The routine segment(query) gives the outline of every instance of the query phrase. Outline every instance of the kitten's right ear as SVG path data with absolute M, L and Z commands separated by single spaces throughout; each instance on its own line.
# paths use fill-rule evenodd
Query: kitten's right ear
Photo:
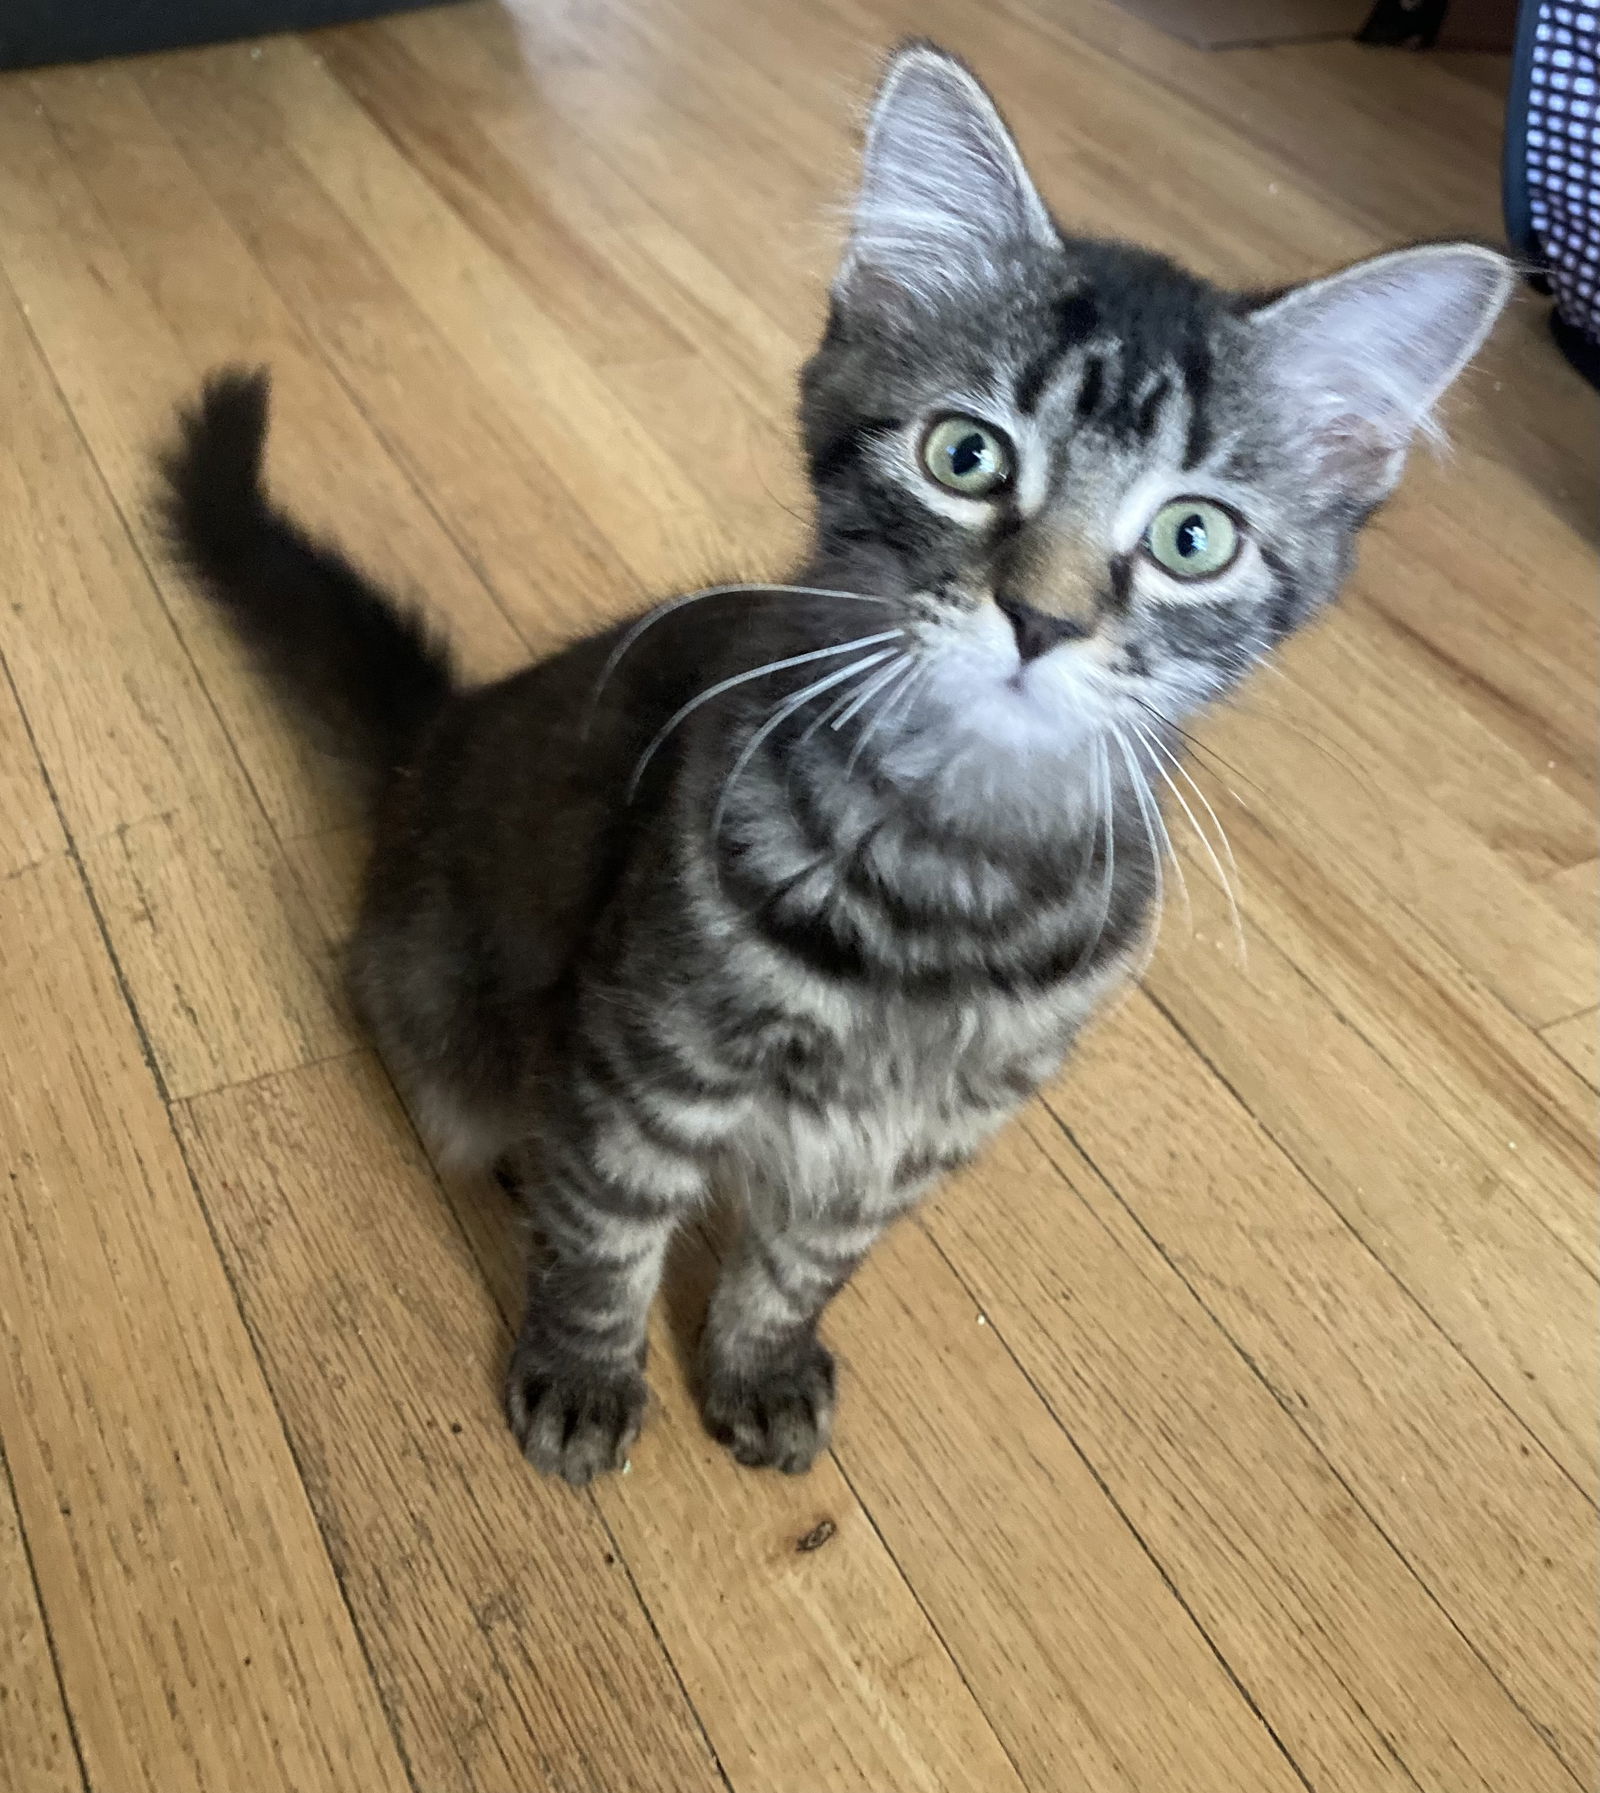
M 1060 238 L 1024 166 L 1013 138 L 981 84 L 962 63 L 927 42 L 911 42 L 894 54 L 876 96 L 866 135 L 862 179 L 845 254 L 833 288 L 841 304 L 934 298 L 943 293 L 984 289 L 1008 247 L 1027 240 L 1054 246 Z

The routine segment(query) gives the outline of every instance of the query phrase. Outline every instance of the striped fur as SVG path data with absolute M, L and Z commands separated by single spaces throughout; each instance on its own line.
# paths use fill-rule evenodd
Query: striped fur
M 881 1231 L 982 1143 L 1061 1062 L 1087 1016 L 1137 959 L 1160 889 L 1163 828 L 1151 791 L 1176 763 L 1178 727 L 1333 595 L 1362 522 L 1395 479 L 1405 438 L 1493 319 L 1501 271 L 1482 250 L 1416 251 L 1429 314 L 1413 358 L 1391 341 L 1382 380 L 1364 380 L 1359 346 L 1362 270 L 1261 305 L 1227 296 L 1148 252 L 1059 236 L 992 106 L 960 64 L 914 45 L 895 61 L 869 133 L 867 180 L 822 344 L 802 376 L 801 424 L 818 506 L 813 550 L 791 584 L 696 593 L 480 690 L 457 689 L 439 650 L 331 549 L 307 543 L 259 491 L 265 384 L 234 376 L 210 388 L 168 470 L 179 546 L 282 684 L 352 734 L 385 787 L 350 972 L 360 1006 L 419 1122 L 442 1156 L 500 1169 L 526 1196 L 536 1239 L 507 1409 L 530 1459 L 576 1483 L 619 1464 L 642 1419 L 646 1319 L 673 1231 L 720 1191 L 740 1202 L 746 1224 L 712 1300 L 700 1365 L 706 1421 L 743 1462 L 803 1470 L 828 1440 L 836 1383 L 817 1320 Z M 1223 575 L 1186 585 L 1154 561 L 1144 534 L 1161 504 L 1194 495 L 1239 518 L 1242 550 Z M 973 415 L 1011 445 L 1010 478 L 981 498 L 935 483 L 920 460 L 931 420 Z M 1405 257 L 1387 257 L 1373 290 L 1387 308 L 1407 301 Z M 251 568 L 300 581 L 282 606 Z M 1293 383 L 1314 367 L 1314 405 Z

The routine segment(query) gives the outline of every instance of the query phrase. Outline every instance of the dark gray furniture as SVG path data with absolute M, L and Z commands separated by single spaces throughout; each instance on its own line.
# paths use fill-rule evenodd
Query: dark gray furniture
M 434 4 L 437 0 L 0 0 L 0 69 L 83 61 L 334 24 Z

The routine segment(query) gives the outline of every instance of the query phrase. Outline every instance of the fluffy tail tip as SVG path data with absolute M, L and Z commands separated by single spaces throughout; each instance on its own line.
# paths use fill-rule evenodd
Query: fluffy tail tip
M 165 512 L 175 548 L 206 570 L 241 546 L 258 516 L 262 500 L 261 475 L 270 404 L 270 377 L 266 369 L 234 367 L 217 370 L 207 378 L 197 401 L 179 413 L 177 442 L 159 462 L 167 487 Z

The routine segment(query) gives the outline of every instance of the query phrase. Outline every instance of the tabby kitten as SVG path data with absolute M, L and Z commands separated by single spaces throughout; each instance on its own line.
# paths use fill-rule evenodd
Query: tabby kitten
M 260 486 L 267 382 L 235 371 L 212 379 L 166 466 L 174 531 L 189 566 L 273 674 L 374 774 L 377 832 L 350 964 L 358 1003 L 427 1137 L 455 1162 L 498 1166 L 526 1195 L 539 1241 L 506 1395 L 511 1426 L 535 1465 L 578 1484 L 620 1464 L 645 1411 L 645 1322 L 673 1232 L 720 1187 L 742 1203 L 745 1228 L 712 1297 L 699 1366 L 704 1418 L 742 1463 L 803 1471 L 829 1439 L 836 1373 L 817 1320 L 885 1226 L 972 1152 L 1059 1065 L 1088 1013 L 1135 964 L 1161 877 L 1153 776 L 1178 753 L 1178 722 L 1224 692 L 1335 593 L 1364 520 L 1397 482 L 1408 441 L 1485 336 L 1509 292 L 1506 262 L 1469 244 L 1402 249 L 1272 298 L 1229 295 L 1145 250 L 1065 236 L 1051 219 L 990 99 L 961 63 L 916 42 L 892 58 L 870 119 L 863 178 L 822 344 L 802 374 L 800 417 L 817 508 L 813 544 L 793 583 L 700 593 L 582 641 L 498 684 L 465 690 L 429 630 L 269 504 Z

